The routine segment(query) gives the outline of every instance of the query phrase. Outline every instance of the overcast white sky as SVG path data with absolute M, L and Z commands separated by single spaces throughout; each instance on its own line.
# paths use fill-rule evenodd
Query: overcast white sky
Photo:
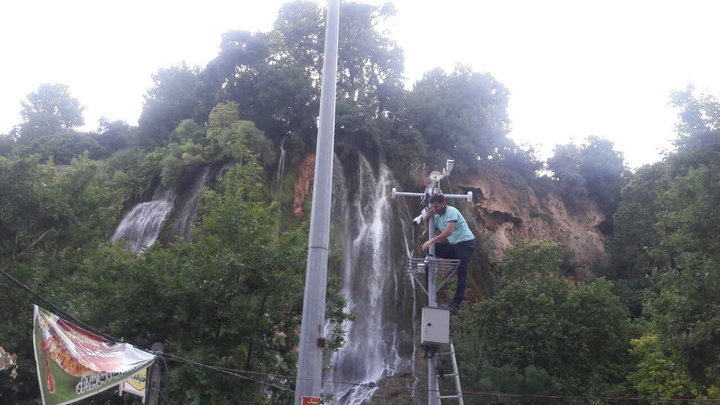
M 696 87 L 720 95 L 720 58 L 717 51 L 716 19 L 720 12 L 720 2 L 693 0 L 674 1 L 622 0 L 585 1 L 571 0 L 496 0 L 492 1 L 448 0 L 440 1 L 394 0 L 398 12 L 390 29 L 405 53 L 406 73 L 409 85 L 437 65 L 450 71 L 457 62 L 471 65 L 477 71 L 490 73 L 509 88 L 513 140 L 542 146 L 545 157 L 550 156 L 553 145 L 596 135 L 611 139 L 633 167 L 660 159 L 658 152 L 673 138 L 676 113 L 667 105 L 669 92 L 694 81 Z M 234 29 L 269 31 L 283 0 L 205 0 L 201 1 L 133 0 L 118 1 L 74 0 L 4 0 L 0 7 L 0 133 L 6 133 L 19 122 L 20 101 L 42 83 L 64 83 L 86 108 L 85 117 L 88 129 L 95 129 L 100 116 L 135 124 L 142 107 L 142 96 L 151 85 L 150 75 L 159 69 L 182 63 L 203 66 L 216 56 L 222 33 Z M 385 1 L 367 0 L 370 4 L 381 4 Z

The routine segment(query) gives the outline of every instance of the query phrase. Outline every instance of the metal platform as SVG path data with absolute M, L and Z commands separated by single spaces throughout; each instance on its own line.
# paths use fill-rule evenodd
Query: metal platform
M 424 288 L 425 280 L 422 280 L 417 276 L 423 274 L 428 274 L 430 270 L 434 270 L 436 277 L 444 279 L 437 287 L 435 292 L 439 291 L 450 278 L 454 275 L 457 270 L 460 260 L 456 259 L 445 259 L 429 256 L 424 258 L 408 258 L 406 271 L 411 274 L 425 292 L 428 295 L 428 291 Z

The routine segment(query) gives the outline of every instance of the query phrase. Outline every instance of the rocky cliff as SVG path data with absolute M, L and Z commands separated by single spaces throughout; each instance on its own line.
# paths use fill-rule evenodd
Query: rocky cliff
M 502 261 L 503 251 L 518 241 L 535 242 L 549 241 L 563 243 L 579 266 L 572 278 L 585 279 L 592 266 L 604 263 L 608 259 L 604 247 L 605 237 L 600 228 L 605 218 L 592 201 L 585 199 L 580 201 L 570 210 L 559 195 L 550 189 L 538 193 L 522 178 L 514 172 L 495 166 L 485 166 L 480 174 L 462 178 L 450 177 L 452 189 L 445 190 L 446 180 L 441 184 L 446 193 L 459 193 L 473 192 L 473 203 L 461 202 L 450 202 L 462 210 L 478 236 L 478 247 L 485 264 L 492 265 Z M 307 155 L 296 168 L 298 175 L 295 185 L 295 194 L 293 211 L 299 219 L 305 215 L 303 208 L 306 199 L 310 194 L 314 168 L 314 155 Z M 418 185 L 417 190 L 421 191 L 423 186 Z
M 296 168 L 297 174 L 297 178 L 293 185 L 294 192 L 293 201 L 293 214 L 297 219 L 301 219 L 305 217 L 304 203 L 306 199 L 311 192 L 311 186 L 314 179 L 315 158 L 315 154 L 308 154 L 298 164 Z
M 502 260 L 504 250 L 518 241 L 535 242 L 550 241 L 564 244 L 580 266 L 574 277 L 584 278 L 592 266 L 604 263 L 608 259 L 604 248 L 605 236 L 600 229 L 605 217 L 591 200 L 581 199 L 573 209 L 569 209 L 558 194 L 549 190 L 539 194 L 516 174 L 498 167 L 491 167 L 483 169 L 482 174 L 455 180 L 456 186 L 464 192 L 473 191 L 473 203 L 466 209 L 472 213 L 471 217 L 475 222 L 476 230 L 480 235 L 479 245 L 486 255 L 489 263 L 496 263 Z

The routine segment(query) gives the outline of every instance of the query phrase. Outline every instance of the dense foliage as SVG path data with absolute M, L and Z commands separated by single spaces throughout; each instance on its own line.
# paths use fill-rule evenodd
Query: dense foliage
M 553 173 L 558 182 L 560 193 L 569 209 L 575 208 L 580 199 L 588 196 L 597 203 L 599 209 L 610 219 L 617 210 L 620 199 L 621 188 L 626 184 L 629 175 L 625 165 L 622 153 L 614 150 L 612 142 L 595 136 L 590 136 L 585 144 L 581 145 L 571 144 L 559 145 L 555 146 L 554 155 L 547 161 L 547 166 Z
M 499 269 L 500 289 L 494 296 L 474 306 L 470 314 L 464 318 L 466 326 L 455 331 L 458 350 L 464 360 L 461 367 L 461 374 L 466 377 L 465 387 L 469 391 L 488 391 L 522 396 L 502 399 L 507 404 L 554 403 L 589 403 L 590 398 L 621 396 L 629 392 L 626 377 L 633 364 L 629 349 L 634 330 L 627 308 L 613 291 L 613 283 L 601 278 L 582 284 L 573 284 L 564 278 L 565 268 L 571 266 L 560 244 L 545 242 L 537 244 L 521 243 L 507 251 L 503 262 Z M 491 396 L 486 398 L 468 398 L 467 403 L 491 404 L 498 399 Z M 551 395 L 564 397 L 553 400 L 542 397 Z
M 641 169 L 624 190 L 615 220 L 617 229 L 613 242 L 615 270 L 620 281 L 624 286 L 623 293 L 633 309 L 650 322 L 643 337 L 633 341 L 633 351 L 640 359 L 639 369 L 630 377 L 640 394 L 659 398 L 674 397 L 717 398 L 720 391 L 718 325 L 719 317 L 717 296 L 720 290 L 718 223 L 720 144 L 718 101 L 713 95 L 702 94 L 697 98 L 691 85 L 686 90 L 674 93 L 672 100 L 679 110 L 677 152 L 669 155 L 663 161 Z
M 275 172 L 282 161 L 288 167 L 314 151 L 323 57 L 324 12 L 316 3 L 297 1 L 283 5 L 271 32 L 228 31 L 221 39 L 219 55 L 203 68 L 181 65 L 159 69 L 147 93 L 138 126 L 101 119 L 97 131 L 83 132 L 83 107 L 64 84 L 44 84 L 22 101 L 22 121 L 8 134 L 0 135 L 0 267 L 38 293 L 36 298 L 0 277 L 0 345 L 18 356 L 19 369 L 16 381 L 0 371 L 0 403 L 35 404 L 39 402 L 30 337 L 32 303 L 58 308 L 106 333 L 145 348 L 162 341 L 170 363 L 168 399 L 176 403 L 290 403 L 293 379 L 235 376 L 177 361 L 173 356 L 219 367 L 282 376 L 294 376 L 307 244 L 307 224 L 288 215 L 292 201 L 292 183 Z M 458 65 L 451 73 L 434 68 L 408 90 L 403 83 L 403 51 L 380 26 L 394 15 L 394 7 L 349 3 L 342 5 L 335 151 L 341 160 L 358 150 L 375 162 L 387 162 L 399 181 L 414 181 L 449 158 L 455 158 L 457 175 L 478 174 L 480 165 L 501 165 L 517 173 L 520 180 L 558 192 L 571 211 L 590 198 L 607 218 L 604 227 L 612 262 L 585 281 L 571 278 L 576 267 L 563 246 L 552 243 L 521 243 L 505 252 L 504 261 L 491 270 L 498 290 L 467 310 L 453 329 L 464 387 L 467 391 L 503 393 L 513 396 L 466 396 L 466 403 L 546 404 L 611 402 L 610 397 L 681 398 L 720 398 L 720 209 L 720 102 L 710 94 L 697 95 L 692 85 L 670 96 L 679 113 L 677 148 L 663 160 L 630 173 L 610 141 L 592 136 L 580 144 L 558 145 L 546 165 L 509 139 L 508 90 L 489 74 Z M 205 167 L 221 167 L 223 175 L 203 188 L 191 240 L 168 237 L 138 255 L 109 240 L 122 215 L 138 202 L 149 201 L 157 188 L 181 189 Z M 348 319 L 344 301 L 331 284 L 326 314 L 336 325 Z M 123 403 L 111 392 L 84 403 Z M 333 336 L 328 351 L 342 344 L 342 336 Z M 542 168 L 553 177 L 537 177 Z

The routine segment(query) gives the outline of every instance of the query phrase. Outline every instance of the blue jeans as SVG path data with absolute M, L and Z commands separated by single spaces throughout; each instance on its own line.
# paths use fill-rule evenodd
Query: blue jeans
M 475 247 L 475 240 L 469 240 L 451 244 L 448 242 L 441 242 L 435 243 L 435 257 L 446 259 L 459 259 L 460 261 L 456 272 L 457 278 L 457 289 L 450 305 L 458 308 L 463 300 L 467 284 L 467 272 L 470 260 Z

